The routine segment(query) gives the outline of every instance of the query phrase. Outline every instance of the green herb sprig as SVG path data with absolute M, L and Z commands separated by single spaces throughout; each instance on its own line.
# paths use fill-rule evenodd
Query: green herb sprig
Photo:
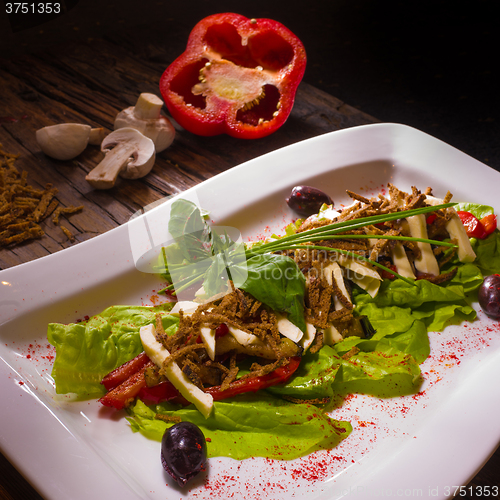
M 391 240 L 419 242 L 450 247 L 456 247 L 456 245 L 444 241 L 395 235 L 379 234 L 350 234 L 345 232 L 400 219 L 425 214 L 452 207 L 456 203 L 448 203 L 438 205 L 365 217 L 333 223 L 294 234 L 283 236 L 269 242 L 261 243 L 245 250 L 245 257 L 248 263 L 252 257 L 261 256 L 289 250 L 303 249 L 320 250 L 339 253 L 357 258 L 386 271 L 409 283 L 414 281 L 400 275 L 396 272 L 371 259 L 351 251 L 312 244 L 313 242 L 340 239 L 387 239 Z M 164 288 L 160 293 L 180 291 L 192 286 L 201 280 L 209 273 L 209 269 L 202 269 L 197 273 L 177 280 L 175 286 L 172 284 Z M 184 200 L 179 200 L 176 212 L 175 227 L 179 227 L 179 220 L 184 212 L 187 221 L 191 218 L 196 209 L 193 204 Z M 215 255 L 214 250 L 217 246 L 222 252 L 228 248 L 227 244 L 221 247 L 219 239 L 215 234 L 216 241 L 213 242 L 211 250 L 205 250 L 207 258 Z M 187 263 L 173 265 L 178 268 Z M 231 259 L 227 263 L 231 267 Z M 190 252 L 184 251 L 185 256 Z M 198 222 L 202 218 L 197 218 Z

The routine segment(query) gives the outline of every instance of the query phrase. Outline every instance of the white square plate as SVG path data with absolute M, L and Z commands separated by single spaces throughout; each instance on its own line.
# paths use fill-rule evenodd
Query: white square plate
M 99 498 L 142 499 L 188 498 L 277 499 L 286 498 L 323 499 L 381 496 L 411 496 L 445 498 L 470 479 L 500 443 L 500 326 L 479 312 L 478 320 L 431 334 L 432 355 L 422 366 L 426 381 L 419 395 L 389 400 L 353 395 L 332 416 L 353 422 L 353 433 L 336 449 L 289 462 L 254 459 L 239 462 L 225 458 L 211 459 L 208 473 L 191 484 L 190 490 L 181 490 L 168 480 L 160 465 L 160 445 L 131 432 L 125 418 L 112 417 L 95 402 L 71 402 L 55 395 L 50 375 L 52 350 L 47 347 L 46 330 L 48 322 L 72 322 L 116 304 L 152 304 L 158 301 L 155 291 L 162 285 L 156 276 L 137 271 L 129 240 L 130 223 L 58 253 L 0 272 L 0 326 L 1 450 L 45 498 L 55 500 Z M 411 128 L 395 124 L 376 124 L 336 131 L 285 148 L 240 165 L 193 188 L 183 195 L 195 196 L 217 224 L 237 227 L 245 238 L 278 232 L 295 217 L 284 202 L 292 187 L 301 184 L 314 185 L 329 193 L 338 205 L 346 201 L 345 189 L 370 195 L 380 192 L 390 182 L 403 189 L 432 187 L 436 196 L 444 196 L 449 189 L 455 201 L 478 202 L 493 206 L 499 213 L 498 192 L 500 174 L 439 140 Z M 162 216 L 169 202 L 150 211 Z

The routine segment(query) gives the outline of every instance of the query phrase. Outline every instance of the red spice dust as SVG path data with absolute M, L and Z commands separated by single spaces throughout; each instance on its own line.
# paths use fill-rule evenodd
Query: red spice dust
M 338 420 L 349 420 L 353 427 L 352 433 L 333 450 L 318 452 L 290 462 L 268 460 L 252 463 L 252 459 L 243 462 L 234 470 L 215 473 L 206 479 L 204 487 L 192 492 L 194 498 L 235 498 L 248 500 L 288 498 L 298 496 L 307 491 L 319 491 L 328 479 L 328 484 L 335 483 L 334 477 L 349 466 L 358 462 L 377 447 L 379 441 L 390 436 L 403 439 L 415 439 L 419 436 L 411 431 L 412 426 L 403 426 L 403 422 L 429 407 L 430 396 L 435 386 L 444 384 L 451 380 L 453 372 L 462 368 L 465 360 L 474 357 L 484 349 L 500 343 L 500 323 L 483 325 L 479 322 L 474 322 L 440 332 L 430 333 L 431 354 L 421 366 L 424 383 L 418 393 L 398 398 L 384 399 L 351 394 L 344 399 L 341 406 L 331 415 Z M 249 476 L 248 469 L 239 475 L 240 466 L 244 470 L 246 463 L 251 463 L 250 470 L 255 473 Z M 255 477 L 258 483 L 245 484 L 248 477 Z
M 21 353 L 23 357 L 36 363 L 44 363 L 46 362 L 53 363 L 55 356 L 55 347 L 45 342 L 38 342 L 34 341 L 34 342 L 27 345 L 25 344 L 17 345 L 16 342 L 11 343 L 14 344 L 17 351 Z

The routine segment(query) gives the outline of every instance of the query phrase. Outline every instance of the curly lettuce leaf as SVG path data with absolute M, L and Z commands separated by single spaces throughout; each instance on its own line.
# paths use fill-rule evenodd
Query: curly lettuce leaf
M 273 394 L 292 397 L 299 400 L 332 399 L 337 394 L 360 393 L 382 397 L 395 397 L 417 392 L 421 382 L 419 365 L 429 354 L 427 331 L 422 323 L 416 321 L 414 326 L 407 332 L 380 340 L 352 337 L 332 346 L 324 346 L 318 353 L 305 355 L 298 370 L 287 384 L 272 387 L 267 390 Z
M 500 233 L 498 230 L 494 232 L 484 240 L 476 240 L 474 247 L 477 257 L 475 263 L 481 270 L 484 275 L 485 276 L 493 274 L 500 274 Z
M 456 211 L 466 211 L 472 213 L 476 218 L 480 219 L 486 216 L 494 213 L 493 207 L 485 205 L 473 203 L 463 202 L 465 203 L 459 203 L 454 207 Z
M 155 322 L 155 314 L 168 312 L 171 308 L 171 303 L 152 307 L 142 306 L 112 306 L 85 322 L 65 325 L 53 323 L 49 324 L 47 334 L 48 340 L 57 350 L 52 372 L 58 394 L 74 393 L 81 397 L 100 397 L 106 392 L 100 382 L 103 377 L 111 371 L 142 352 L 143 350 L 139 334 L 140 326 Z M 175 316 L 165 315 L 162 319 L 165 329 L 176 327 L 178 320 Z
M 160 441 L 166 428 L 173 424 L 155 418 L 156 414 L 179 417 L 183 420 L 189 421 L 199 426 L 207 439 L 207 451 L 209 457 L 225 456 L 240 460 L 252 457 L 263 457 L 282 460 L 291 460 L 319 450 L 327 450 L 335 447 L 350 434 L 352 427 L 348 422 L 342 422 L 332 419 L 312 405 L 289 403 L 265 393 L 242 395 L 230 400 L 215 402 L 215 410 L 207 420 L 192 406 L 181 408 L 164 403 L 150 408 L 139 401 L 129 409 L 130 416 L 129 421 L 133 431 L 141 433 L 151 439 Z
M 413 284 L 409 284 L 401 280 L 385 280 L 382 284 L 378 295 L 374 299 L 363 293 L 356 293 L 357 312 L 368 316 L 379 336 L 390 335 L 408 330 L 415 320 L 423 321 L 428 331 L 441 331 L 447 324 L 466 319 L 471 321 L 475 319 L 476 313 L 467 300 L 467 293 L 481 285 L 482 275 L 477 267 L 469 265 L 458 269 L 459 276 L 449 282 L 439 285 L 434 284 L 426 280 L 418 280 Z

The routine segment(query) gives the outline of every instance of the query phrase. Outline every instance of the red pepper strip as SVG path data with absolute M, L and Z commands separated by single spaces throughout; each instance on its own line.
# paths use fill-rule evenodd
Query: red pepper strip
M 490 235 L 493 231 L 494 232 L 497 227 L 497 216 L 494 214 L 490 214 L 480 219 L 480 222 L 483 227 L 485 231 L 486 235 Z
M 105 406 L 112 407 L 118 410 L 122 409 L 129 405 L 138 395 L 142 388 L 146 387 L 146 381 L 144 375 L 146 368 L 154 366 L 153 361 L 148 361 L 141 369 L 133 374 L 121 384 L 110 391 L 98 401 Z
M 145 368 L 155 365 L 150 360 L 145 366 L 120 385 L 106 394 L 100 401 L 103 405 L 120 410 L 124 408 L 137 397 L 147 404 L 155 404 L 166 401 L 171 401 L 185 405 L 190 404 L 168 380 L 153 387 L 147 387 L 144 375 Z M 226 399 L 247 392 L 253 392 L 286 382 L 297 369 L 301 362 L 301 357 L 292 357 L 287 365 L 278 368 L 267 375 L 244 379 L 236 380 L 226 390 L 221 391 L 219 386 L 208 387 L 204 390 L 212 395 L 215 401 Z
M 395 275 L 385 270 L 382 270 L 381 272 L 381 276 L 385 281 L 385 279 L 389 279 L 391 280 L 395 278 Z M 397 267 L 394 265 L 390 265 L 388 268 L 395 272 L 397 272 Z
M 466 230 L 466 232 L 469 238 L 475 237 L 473 238 L 483 239 L 487 236 L 486 232 L 483 226 L 480 222 L 472 213 L 465 211 L 458 211 L 457 213 L 463 224 Z
M 145 351 L 131 360 L 118 367 L 103 378 L 101 382 L 108 392 L 118 386 L 138 371 L 150 361 Z
M 182 397 L 178 390 L 168 381 L 164 381 L 155 386 L 151 387 L 146 386 L 141 389 L 138 395 L 139 399 L 148 405 L 154 404 L 158 404 L 159 402 L 175 400 L 175 402 L 186 405 L 191 404 Z
M 261 138 L 274 132 L 286 121 L 292 109 L 296 91 L 305 71 L 306 57 L 304 46 L 297 36 L 280 23 L 269 19 L 249 19 L 241 15 L 232 13 L 223 13 L 210 16 L 200 21 L 190 33 L 186 49 L 165 71 L 160 80 L 160 91 L 173 118 L 188 131 L 203 136 L 211 136 L 225 133 L 234 137 L 249 139 Z
M 426 219 L 426 224 L 429 225 L 430 225 L 436 220 L 437 216 L 436 214 L 430 214 Z
M 226 399 L 246 392 L 255 392 L 281 383 L 285 383 L 297 369 L 300 364 L 301 357 L 292 357 L 287 365 L 278 368 L 269 374 L 252 378 L 238 380 L 232 383 L 227 390 L 221 391 L 219 386 L 210 387 L 205 389 L 206 392 L 212 395 L 215 401 Z M 156 404 L 163 401 L 172 401 L 180 404 L 187 405 L 191 404 L 185 400 L 170 382 L 166 381 L 154 387 L 142 389 L 138 397 L 146 404 Z
M 228 389 L 221 391 L 220 386 L 214 386 L 205 389 L 205 392 L 211 394 L 215 401 L 226 399 L 247 392 L 255 392 L 281 383 L 285 383 L 297 369 L 300 365 L 301 357 L 292 357 L 287 365 L 280 367 L 266 375 L 243 379 L 236 380 L 229 385 Z

